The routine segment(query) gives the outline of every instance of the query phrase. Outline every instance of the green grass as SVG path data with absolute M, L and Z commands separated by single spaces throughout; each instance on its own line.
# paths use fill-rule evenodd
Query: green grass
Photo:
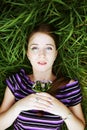
M 78 78 L 79 81 L 82 88 L 83 96 L 83 100 L 82 105 L 85 117 L 87 123 L 87 99 L 86 101 L 87 95 L 87 2 L 86 0 L 80 1 L 82 0 L 37 0 L 39 1 L 33 0 L 28 0 L 30 1 L 24 0 L 12 0 L 1 0 L 0 15 L 0 102 L 1 104 L 4 93 L 5 87 L 6 87 L 5 80 L 8 75 L 19 70 L 20 68 L 24 68 L 29 72 L 31 71 L 31 67 L 29 62 L 27 59 L 26 54 L 27 38 L 29 34 L 32 30 L 35 25 L 39 23 L 45 22 L 53 25 L 57 28 L 56 29 L 55 33 L 59 35 L 60 38 L 58 52 L 59 52 L 59 56 L 56 61 L 55 67 L 55 71 L 57 66 L 60 69 L 57 69 L 56 74 L 58 75 L 59 71 L 61 70 L 63 74 L 68 76 L 72 78 Z

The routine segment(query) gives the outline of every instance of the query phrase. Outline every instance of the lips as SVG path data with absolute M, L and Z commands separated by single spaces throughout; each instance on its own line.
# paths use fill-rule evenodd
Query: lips
M 46 62 L 38 62 L 39 65 L 46 65 L 48 63 Z

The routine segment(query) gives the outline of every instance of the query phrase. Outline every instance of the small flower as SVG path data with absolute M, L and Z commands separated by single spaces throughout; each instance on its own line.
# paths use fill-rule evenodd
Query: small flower
M 33 90 L 37 92 L 45 92 L 49 89 L 50 89 L 52 85 L 52 81 L 45 82 L 43 81 L 36 81 L 33 86 Z

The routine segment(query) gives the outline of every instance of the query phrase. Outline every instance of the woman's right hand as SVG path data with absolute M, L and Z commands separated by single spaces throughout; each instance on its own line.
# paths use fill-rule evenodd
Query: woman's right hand
M 24 111 L 33 110 L 42 110 L 44 111 L 53 104 L 51 104 L 51 99 L 50 99 L 46 97 L 42 98 L 41 96 L 36 93 L 32 93 L 34 94 L 31 94 L 20 100 L 16 103 L 16 107 L 21 110 L 20 111 L 20 112 Z

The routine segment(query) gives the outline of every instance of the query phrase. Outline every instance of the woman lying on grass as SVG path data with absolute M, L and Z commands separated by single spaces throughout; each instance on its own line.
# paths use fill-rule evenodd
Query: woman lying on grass
M 25 70 L 21 69 L 18 73 L 14 74 L 8 78 L 6 79 L 7 87 L 5 93 L 4 99 L 0 108 L 0 130 L 3 130 L 14 124 L 14 130 L 60 130 L 63 123 L 65 123 L 68 129 L 69 130 L 84 130 L 85 124 L 84 118 L 81 106 L 81 102 L 82 98 L 81 91 L 78 81 L 61 77 L 57 78 L 55 74 L 53 72 L 53 65 L 56 58 L 58 54 L 57 49 L 57 44 L 58 39 L 57 38 L 53 32 L 55 31 L 49 26 L 51 25 L 44 25 L 44 24 L 35 28 L 33 32 L 30 34 L 28 42 L 27 52 L 27 56 L 32 66 L 33 73 L 31 74 L 26 74 Z

